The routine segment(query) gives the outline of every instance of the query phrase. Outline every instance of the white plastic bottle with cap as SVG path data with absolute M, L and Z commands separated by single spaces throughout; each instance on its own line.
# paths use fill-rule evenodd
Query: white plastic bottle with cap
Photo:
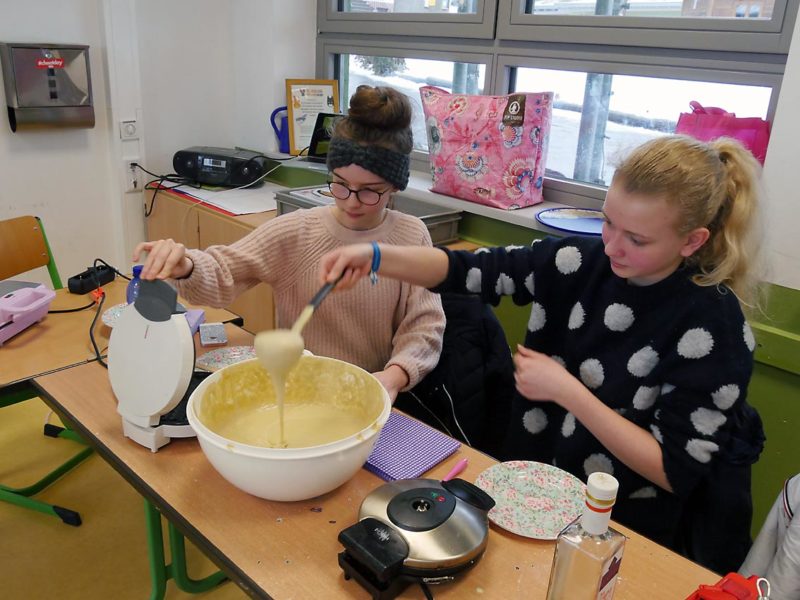
M 626 539 L 624 535 L 609 526 L 611 510 L 616 498 L 619 485 L 617 479 L 607 473 L 596 472 L 589 476 L 586 489 L 586 508 L 581 516 L 566 527 L 558 536 L 548 587 L 547 600 L 610 600 L 613 595 Z

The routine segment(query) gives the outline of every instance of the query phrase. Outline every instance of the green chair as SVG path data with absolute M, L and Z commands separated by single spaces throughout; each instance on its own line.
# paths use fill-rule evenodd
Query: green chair
M 0 221 L 0 281 L 40 267 L 47 267 L 54 290 L 63 287 L 41 220 L 37 217 L 25 216 Z M 83 448 L 81 451 L 33 484 L 20 488 L 14 488 L 0 484 L 0 500 L 40 512 L 59 517 L 66 524 L 77 526 L 81 524 L 80 514 L 75 511 L 31 498 L 88 457 L 92 452 L 92 448 Z M 0 388 L 0 408 L 38 397 L 38 392 L 30 382 L 25 381 Z M 85 445 L 84 441 L 72 430 L 47 423 L 44 427 L 44 434 L 51 437 L 66 438 Z

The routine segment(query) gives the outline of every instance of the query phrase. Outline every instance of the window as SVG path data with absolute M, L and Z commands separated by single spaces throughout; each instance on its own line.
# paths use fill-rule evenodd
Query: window
M 755 116 L 772 120 L 799 3 L 782 0 L 546 0 L 388 0 L 382 4 L 349 0 L 320 0 L 317 76 L 339 78 L 343 107 L 359 83 L 380 83 L 403 89 L 419 108 L 419 86 L 434 85 L 460 93 L 506 94 L 517 91 L 533 92 L 552 91 L 555 98 L 544 185 L 545 199 L 577 206 L 600 206 L 617 160 L 645 139 L 672 133 L 681 112 L 690 112 L 690 101 L 721 107 L 740 116 Z M 414 169 L 428 170 L 426 135 L 420 108 L 414 124 L 415 152 L 412 157 Z M 369 4 L 371 12 L 357 12 Z M 438 19 L 433 29 L 425 26 Z
M 612 45 L 728 51 L 787 53 L 798 3 L 785 0 L 499 0 L 497 38 L 510 40 L 587 43 Z
M 767 118 L 772 91 L 770 87 L 696 81 L 671 77 L 617 75 L 610 73 L 569 71 L 521 67 L 515 69 L 511 91 L 555 91 L 547 167 L 547 176 L 564 180 L 572 180 L 604 186 L 609 185 L 613 172 L 613 163 L 628 151 L 654 137 L 674 133 L 678 114 L 690 111 L 689 102 L 698 101 L 705 106 L 724 106 L 729 112 Z
M 318 0 L 318 23 L 320 31 L 359 34 L 367 31 L 371 34 L 424 35 L 435 38 L 450 37 L 466 37 L 476 39 L 492 39 L 494 34 L 497 0 Z
M 694 18 L 750 18 L 771 19 L 774 10 L 775 0 L 753 0 L 746 2 L 735 0 L 692 0 L 688 1 L 680 0 L 527 0 L 524 4 L 525 14 L 575 16 L 616 16 L 658 18 L 671 17 Z
M 383 85 L 391 86 L 408 96 L 414 108 L 412 127 L 415 150 L 427 152 L 428 146 L 426 130 L 419 92 L 419 88 L 428 85 L 434 85 L 455 93 L 480 94 L 484 88 L 485 66 L 481 64 L 437 60 L 382 56 L 347 54 L 338 54 L 339 80 L 344 99 L 356 92 L 358 85 L 366 84 L 374 86 Z
M 451 0 L 424 0 L 420 1 L 398 0 L 344 0 L 341 4 L 341 11 L 355 13 L 421 13 L 425 14 L 458 13 L 467 13 L 474 14 L 476 10 L 475 1 Z

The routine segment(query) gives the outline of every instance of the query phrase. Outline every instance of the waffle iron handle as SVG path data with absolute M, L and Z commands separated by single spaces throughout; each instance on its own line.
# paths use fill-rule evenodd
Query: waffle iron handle
M 338 540 L 345 548 L 348 555 L 373 577 L 384 584 L 396 578 L 400 575 L 404 560 L 408 557 L 409 548 L 405 540 L 395 529 L 376 519 L 368 517 L 340 532 Z
M 471 483 L 459 478 L 455 478 L 448 481 L 442 481 L 442 486 L 449 492 L 458 498 L 478 508 L 487 512 L 495 506 L 495 500 L 484 491 Z

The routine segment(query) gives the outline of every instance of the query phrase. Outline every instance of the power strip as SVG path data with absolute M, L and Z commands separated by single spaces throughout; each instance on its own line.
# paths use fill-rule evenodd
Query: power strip
M 76 294 L 85 294 L 90 292 L 105 284 L 112 282 L 115 278 L 116 274 L 113 269 L 104 265 L 100 265 L 97 267 L 89 267 L 86 271 L 69 278 L 68 283 L 68 288 L 71 293 Z

